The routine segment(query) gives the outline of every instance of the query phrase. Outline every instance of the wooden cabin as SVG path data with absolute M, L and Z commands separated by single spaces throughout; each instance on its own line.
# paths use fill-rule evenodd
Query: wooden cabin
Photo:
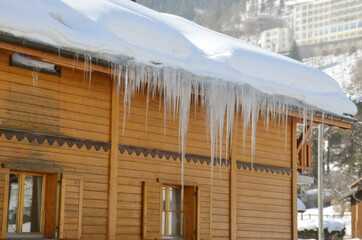
M 297 135 L 297 124 L 303 124 L 300 113 L 291 110 L 287 112 L 287 121 L 266 125 L 260 120 L 256 128 L 255 153 L 250 139 L 252 128 L 247 128 L 245 145 L 243 139 L 243 118 L 235 115 L 234 128 L 228 149 L 222 153 L 221 160 L 212 161 L 205 112 L 199 105 L 191 105 L 187 134 L 183 176 L 179 136 L 179 121 L 177 116 L 164 116 L 162 96 L 157 94 L 152 98 L 147 98 L 147 93 L 141 91 L 133 95 L 128 114 L 124 102 L 124 89 L 119 90 L 107 61 L 94 61 L 90 70 L 89 59 L 73 58 L 79 53 L 61 49 L 39 42 L 16 37 L 10 34 L 1 34 L 0 45 L 0 239 L 29 239 L 141 240 L 182 239 L 186 240 L 297 239 L 297 171 L 310 170 L 310 144 L 305 140 L 312 127 L 307 128 L 304 135 Z M 313 119 L 314 126 L 322 123 L 349 129 L 354 120 L 350 118 L 315 115 Z M 38 64 L 49 63 L 53 69 L 30 66 L 26 61 L 14 61 L 19 56 L 36 60 Z
M 123 134 L 123 92 L 118 96 L 108 68 L 100 65 L 93 67 L 91 87 L 84 80 L 84 63 L 80 60 L 76 62 L 66 57 L 6 42 L 0 42 L 0 160 L 2 165 L 1 174 L 1 238 L 38 235 L 46 238 L 73 239 L 163 239 L 163 237 L 181 236 L 186 239 L 297 239 L 297 170 L 308 166 L 299 165 L 304 161 L 298 160 L 298 150 L 308 146 L 302 138 L 298 141 L 296 127 L 301 121 L 297 115 L 289 115 L 286 143 L 282 128 L 272 124 L 267 131 L 262 120 L 258 124 L 256 139 L 256 150 L 252 166 L 251 159 L 250 139 L 245 141 L 245 153 L 242 145 L 241 122 L 234 134 L 228 159 L 223 159 L 222 165 L 214 167 L 212 187 L 210 167 L 210 147 L 206 134 L 204 116 L 201 109 L 196 109 L 196 117 L 190 114 L 184 175 L 184 201 L 180 203 L 181 173 L 177 119 L 168 121 L 164 136 L 163 113 L 159 109 L 160 102 L 157 97 L 150 102 L 148 112 L 148 126 L 145 132 L 145 94 L 138 94 L 134 96 Z M 61 70 L 58 76 L 33 71 L 11 65 L 9 60 L 16 51 L 38 60 L 55 64 Z M 350 123 L 325 118 L 325 123 L 349 129 Z M 315 116 L 314 123 L 321 122 L 322 118 Z M 186 218 L 184 224 L 179 221 L 182 217 Z M 37 79 L 34 86 L 34 73 Z

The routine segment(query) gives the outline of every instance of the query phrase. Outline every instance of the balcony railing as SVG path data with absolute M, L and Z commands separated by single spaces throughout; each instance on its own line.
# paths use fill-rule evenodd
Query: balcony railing
M 311 159 L 311 147 L 313 146 L 313 142 L 309 141 L 305 141 L 301 149 L 298 154 L 297 167 L 298 171 L 302 173 L 303 172 L 312 170 Z

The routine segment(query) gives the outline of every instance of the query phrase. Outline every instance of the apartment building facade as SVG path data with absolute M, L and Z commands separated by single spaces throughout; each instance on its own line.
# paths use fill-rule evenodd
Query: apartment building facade
M 341 0 L 337 1 L 333 0 L 313 0 L 311 1 L 306 1 L 295 5 L 293 11 L 293 30 L 295 39 L 298 45 L 309 45 L 324 42 L 344 40 L 357 38 L 362 36 L 362 1 L 358 0 Z
M 268 30 L 267 30 L 261 33 L 260 38 L 261 47 L 262 47 L 269 50 L 280 53 L 288 52 L 291 48 L 293 44 L 293 36 L 292 31 L 288 28 L 276 28 Z

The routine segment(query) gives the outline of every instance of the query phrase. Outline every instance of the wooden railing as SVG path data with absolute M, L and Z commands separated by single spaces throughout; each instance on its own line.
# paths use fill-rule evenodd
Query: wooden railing
M 310 171 L 312 170 L 311 159 L 311 147 L 313 146 L 313 142 L 309 141 L 305 141 L 298 154 L 297 167 L 298 171 L 302 173 L 302 172 L 306 171 Z

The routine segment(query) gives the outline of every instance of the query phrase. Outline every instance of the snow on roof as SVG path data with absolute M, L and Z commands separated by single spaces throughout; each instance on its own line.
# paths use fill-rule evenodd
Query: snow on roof
M 18 0 L 0 1 L 0 31 L 19 37 L 45 44 L 82 53 L 87 53 L 93 56 L 116 62 L 123 57 L 132 57 L 138 62 L 150 65 L 157 63 L 159 67 L 168 67 L 184 70 L 198 76 L 206 77 L 215 81 L 238 85 L 247 85 L 267 95 L 278 96 L 282 99 L 288 99 L 288 103 L 300 103 L 309 106 L 313 109 L 341 116 L 345 114 L 355 115 L 357 110 L 355 105 L 346 97 L 341 89 L 333 79 L 320 71 L 293 60 L 210 30 L 202 27 L 188 20 L 175 16 L 154 11 L 128 0 L 55 0 L 51 1 L 37 0 L 32 1 Z
M 298 212 L 302 212 L 306 211 L 306 207 L 302 201 L 298 198 L 297 199 L 297 210 Z

